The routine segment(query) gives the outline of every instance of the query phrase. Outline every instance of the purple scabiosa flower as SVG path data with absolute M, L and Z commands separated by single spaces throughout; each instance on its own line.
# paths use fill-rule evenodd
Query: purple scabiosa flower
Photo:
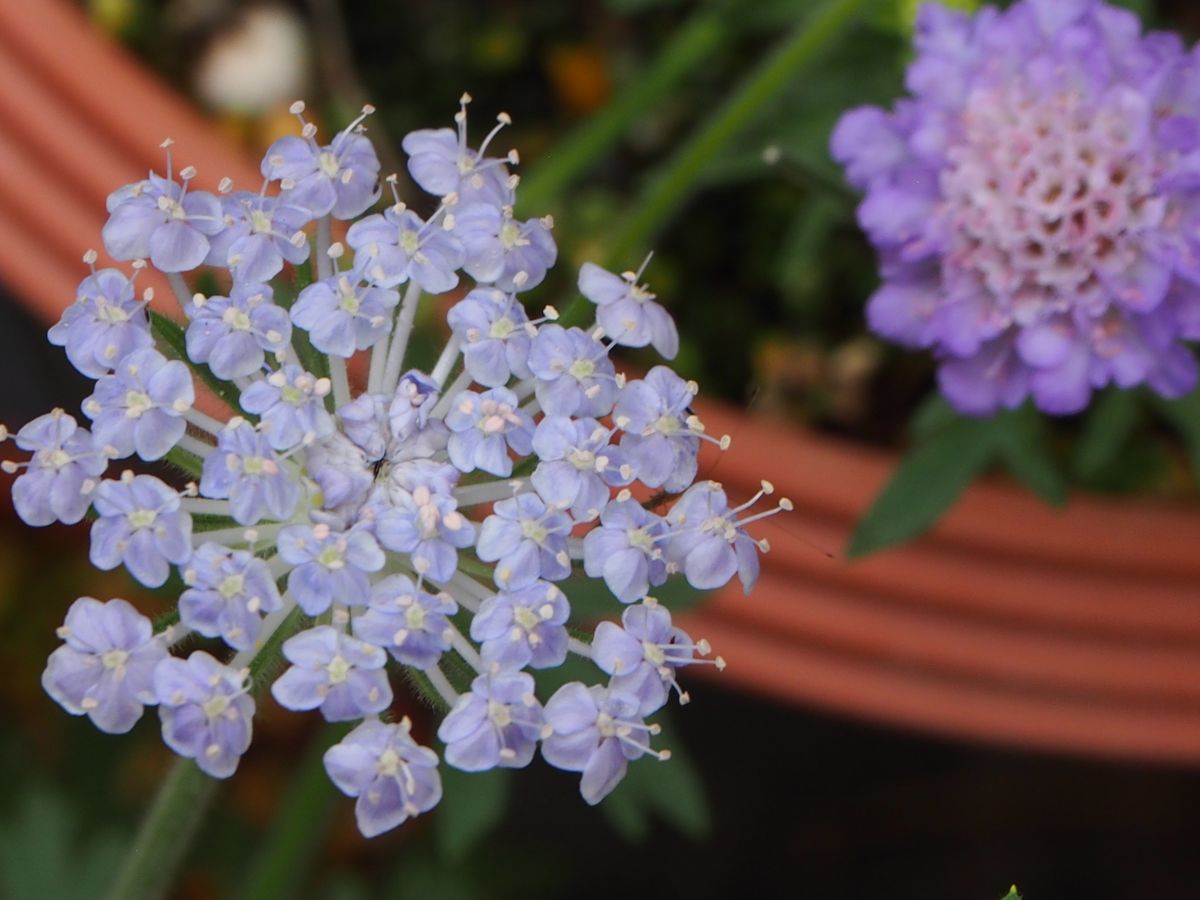
M 512 471 L 512 461 L 506 452 L 510 448 L 518 454 L 527 455 L 532 449 L 533 422 L 519 407 L 519 400 L 511 390 L 501 387 L 480 394 L 470 391 L 461 392 L 453 399 L 444 421 L 450 432 L 447 448 L 450 459 L 456 468 L 465 473 L 478 469 L 502 477 L 508 477 Z
M 340 632 L 328 625 L 321 625 L 292 636 L 282 646 L 283 655 L 292 664 L 272 685 L 271 692 L 278 703 L 286 709 L 297 711 L 319 708 L 326 721 L 350 721 L 381 712 L 391 704 L 392 692 L 384 670 L 387 654 L 378 647 Z
M 512 204 L 512 196 L 506 162 L 516 163 L 516 152 L 511 152 L 503 159 L 488 159 L 484 155 L 491 140 L 512 121 L 507 114 L 501 113 L 493 130 L 485 137 L 478 151 L 467 147 L 467 106 L 472 98 L 465 93 L 460 100 L 460 110 L 455 117 L 457 131 L 448 128 L 416 130 L 406 135 L 402 142 L 402 148 L 409 157 L 408 170 L 414 181 L 424 190 L 440 198 L 454 193 L 462 203 L 488 203 L 498 207 Z
M 167 655 L 166 642 L 153 634 L 152 622 L 122 598 L 103 602 L 84 596 L 72 604 L 57 635 L 66 642 L 51 654 L 42 677 L 42 686 L 51 697 L 72 715 L 87 715 L 96 727 L 107 733 L 126 733 L 140 718 L 145 706 L 157 703 L 153 682 L 154 669 Z
M 366 720 L 324 754 L 324 764 L 329 777 L 342 792 L 357 799 L 355 810 L 359 830 L 365 837 L 373 837 L 398 826 L 407 820 L 433 808 L 441 800 L 442 790 L 437 768 L 438 758 L 433 751 L 415 743 L 410 734 L 411 724 L 406 716 L 399 724 L 388 724 L 372 719 Z
M 194 759 L 200 769 L 214 778 L 227 778 L 235 771 L 241 756 L 249 747 L 252 735 L 252 719 L 256 705 L 248 690 L 248 674 L 246 670 L 238 671 L 222 664 L 204 651 L 194 651 L 186 660 L 173 657 L 165 658 L 154 671 L 154 686 L 158 701 L 164 742 L 180 756 Z
M 159 587 L 167 581 L 170 562 L 179 565 L 188 562 L 192 553 L 191 540 L 192 518 L 181 509 L 180 497 L 175 491 L 154 476 L 133 474 L 127 471 L 119 481 L 105 479 L 96 488 L 93 502 L 98 517 L 91 529 L 90 560 L 98 569 L 110 570 L 123 563 L 136 580 L 149 587 Z
M 613 412 L 615 423 L 625 432 L 619 444 L 640 481 L 650 487 L 660 487 L 669 492 L 681 491 L 691 484 L 696 474 L 699 443 L 703 428 L 689 407 L 698 389 L 694 382 L 685 381 L 665 366 L 655 366 L 644 379 L 627 382 L 617 396 Z M 723 447 L 729 445 L 724 439 L 720 442 Z
M 93 420 L 93 434 L 99 445 L 115 449 L 115 457 L 122 458 L 135 453 L 144 460 L 153 461 L 165 456 L 186 432 L 185 412 L 191 408 L 195 398 L 192 377 L 186 365 L 178 360 L 169 361 L 153 348 L 145 348 L 126 355 L 113 372 L 100 378 L 93 393 L 83 404 L 83 412 Z
M 514 220 L 511 207 L 500 208 L 487 203 L 473 203 L 459 208 L 454 215 L 454 234 L 460 239 L 465 255 L 463 269 L 480 283 L 492 284 L 505 292 L 518 292 L 532 289 L 543 281 L 548 270 L 556 261 L 557 249 L 550 232 L 552 220 L 531 219 L 524 222 Z
M 328 525 L 322 523 L 314 525 L 292 525 L 281 530 L 277 542 L 279 557 L 296 567 L 289 573 L 287 586 L 302 610 L 310 616 L 320 615 L 335 603 L 348 606 L 364 606 L 367 602 L 370 586 L 368 574 L 384 568 L 385 556 L 372 534 L 361 528 L 341 533 L 333 531 Z
M 266 352 L 279 353 L 289 344 L 292 327 L 287 311 L 273 303 L 273 290 L 268 284 L 233 284 L 229 296 L 210 296 L 196 295 L 186 309 L 190 321 L 185 334 L 187 354 L 192 361 L 207 364 L 218 378 L 229 380 L 237 377 L 251 375 L 263 367 Z
M 576 522 L 585 522 L 596 518 L 609 503 L 610 488 L 628 485 L 633 479 L 633 470 L 624 460 L 624 452 L 609 443 L 613 432 L 592 418 L 572 419 L 560 416 L 546 416 L 536 427 L 533 439 L 533 450 L 540 461 L 530 479 L 543 500 L 560 509 L 568 509 Z
M 380 193 L 378 178 L 380 165 L 373 147 L 360 128 L 363 119 L 374 111 L 371 106 L 364 106 L 361 115 L 337 135 L 329 145 L 321 146 L 315 142 L 316 127 L 303 119 L 304 103 L 296 102 L 290 109 L 301 121 L 302 137 L 286 136 L 275 141 L 268 149 L 261 166 L 263 177 L 281 181 L 283 202 L 303 208 L 315 218 L 331 215 L 338 219 L 347 220 L 358 216 L 375 203 Z
M 266 378 L 255 381 L 241 393 L 240 404 L 244 411 L 261 416 L 260 430 L 274 450 L 283 451 L 296 447 L 309 436 L 316 440 L 327 438 L 335 432 L 336 426 L 325 406 L 324 399 L 330 392 L 330 381 L 325 378 L 317 378 L 296 365 L 288 364 L 273 372 Z
M 549 506 L 535 493 L 525 493 L 495 503 L 492 514 L 483 521 L 476 547 L 477 556 L 484 562 L 496 562 L 495 581 L 503 590 L 521 588 L 539 579 L 560 580 L 570 575 L 570 559 L 567 549 L 567 538 L 574 524 L 569 517 L 554 506 Z
M 666 580 L 667 570 L 662 543 L 667 529 L 663 519 L 647 510 L 623 492 L 624 496 L 609 504 L 601 513 L 599 526 L 588 532 L 583 539 L 584 572 L 591 577 L 602 577 L 613 594 L 624 603 L 632 603 L 646 596 L 651 584 L 660 585 Z
M 579 273 L 578 286 L 583 296 L 597 305 L 597 321 L 607 336 L 617 344 L 630 347 L 642 347 L 650 345 L 666 359 L 673 359 L 678 351 L 679 339 L 674 321 L 646 286 L 637 284 L 642 272 L 626 272 L 619 276 L 609 272 L 592 263 L 584 263 Z
M 638 697 L 640 702 L 639 715 L 649 715 L 666 704 L 671 687 L 676 690 L 683 704 L 690 698 L 679 686 L 675 676 L 678 667 L 697 662 L 696 654 L 706 655 L 712 651 L 706 640 L 695 643 L 685 631 L 673 626 L 669 611 L 648 597 L 645 602 L 627 607 L 622 615 L 622 627 L 608 621 L 597 624 L 590 654 L 596 665 L 611 676 L 610 688 Z M 717 657 L 710 662 L 719 669 L 725 668 L 723 658 Z
M 852 183 L 866 193 L 858 218 L 882 259 L 884 283 L 870 300 L 866 315 L 874 332 L 908 346 L 933 350 L 942 392 L 960 412 L 982 416 L 1030 398 L 1044 411 L 1061 415 L 1082 410 L 1099 386 L 1147 384 L 1158 393 L 1176 397 L 1196 383 L 1196 360 L 1178 341 L 1200 336 L 1200 249 L 1193 198 L 1200 119 L 1196 62 L 1171 35 L 1142 35 L 1135 15 L 1098 0 L 1021 0 L 1002 12 L 988 7 L 972 17 L 930 4 L 921 9 L 907 83 L 912 95 L 890 112 L 869 106 L 847 112 L 832 135 L 831 149 Z
M 498 767 L 523 768 L 531 762 L 539 739 L 543 737 L 544 722 L 541 705 L 535 695 L 533 677 L 523 671 L 479 675 L 472 681 L 470 693 L 462 694 L 439 728 L 437 737 L 446 744 L 445 757 L 447 763 L 466 772 L 478 772 Z
M 372 346 L 388 335 L 391 324 L 391 312 L 399 302 L 399 294 L 395 291 L 362 283 L 357 270 L 315 282 L 304 288 L 290 311 L 292 322 L 309 332 L 313 346 L 325 353 L 345 358 Z
M 511 377 L 526 378 L 530 376 L 528 358 L 531 339 L 526 327 L 529 319 L 520 303 L 514 296 L 495 288 L 476 288 L 449 310 L 447 320 L 453 332 L 462 344 L 464 364 L 467 371 L 476 382 L 487 387 L 500 387 L 506 385 Z
M 484 601 L 472 621 L 470 632 L 472 638 L 481 643 L 482 663 L 492 671 L 516 670 L 529 666 L 541 669 L 557 667 L 565 660 L 568 647 L 568 635 L 565 626 L 571 612 L 566 597 L 555 585 L 542 581 L 535 581 L 519 588 L 502 592 Z
M 419 588 L 405 575 L 390 575 L 372 585 L 368 601 L 369 610 L 353 618 L 352 627 L 356 636 L 386 650 L 401 663 L 423 669 L 435 664 L 444 652 L 450 648 L 450 624 L 447 617 L 458 612 L 458 606 L 447 593 L 433 594 Z
M 224 226 L 220 201 L 211 193 L 188 189 L 196 170 L 189 166 L 180 171 L 182 185 L 172 179 L 169 148 L 166 179 L 151 172 L 148 179 L 121 188 L 109 195 L 106 206 L 110 215 L 102 230 L 103 243 L 110 255 L 117 260 L 149 259 L 159 271 L 175 273 L 194 269 L 204 262 L 210 251 L 210 238 L 220 232 Z
M 204 497 L 229 500 L 232 517 L 241 525 L 253 525 L 265 517 L 281 521 L 290 518 L 300 499 L 300 487 L 270 445 L 268 438 L 243 419 L 235 416 L 217 436 L 217 448 L 204 459 L 199 490 Z
M 117 365 L 123 357 L 137 349 L 154 346 L 144 302 L 135 299 L 132 281 L 116 269 L 101 269 L 84 278 L 78 288 L 75 302 L 63 312 L 62 318 L 47 332 L 50 344 L 63 347 L 70 362 L 81 373 L 91 378 L 99 378 Z
M 302 230 L 312 217 L 308 210 L 273 197 L 242 191 L 221 197 L 224 228 L 220 234 L 210 239 L 209 264 L 228 267 L 236 283 L 261 283 L 269 281 L 281 271 L 285 261 L 297 266 L 309 256 L 309 241 Z
M 409 490 L 392 491 L 392 506 L 378 515 L 375 524 L 375 534 L 386 549 L 410 555 L 415 572 L 438 582 L 448 581 L 457 569 L 458 550 L 471 546 L 475 538 L 475 526 L 460 513 L 447 485 L 433 479 L 416 484 Z
M 639 710 L 639 699 L 627 693 L 599 686 L 588 687 L 579 682 L 571 682 L 558 689 L 544 706 L 545 721 L 554 732 L 542 742 L 542 756 L 551 765 L 564 770 L 582 772 L 580 791 L 588 805 L 595 805 L 613 790 L 626 773 L 628 762 L 650 753 L 662 762 L 670 758 L 669 751 L 655 751 L 649 747 L 649 738 L 661 731 L 657 725 L 645 725 Z
M 230 549 L 208 541 L 197 548 L 182 575 L 187 588 L 179 598 L 180 619 L 183 625 L 207 637 L 220 637 L 233 648 L 244 651 L 253 648 L 261 630 L 263 615 L 282 609 L 282 601 L 267 562 L 245 551 Z
M 666 518 L 670 530 L 666 553 L 669 562 L 680 569 L 693 587 L 704 590 L 722 587 L 737 573 L 748 595 L 757 579 L 759 571 L 758 551 L 766 546 L 752 539 L 744 529 L 747 524 L 793 508 L 790 501 L 783 497 L 776 508 L 739 519 L 738 515 L 775 489 L 765 480 L 761 489 L 752 499 L 737 507 L 730 509 L 725 493 L 719 484 L 710 481 L 693 485 L 672 507 Z
M 464 257 L 462 245 L 457 237 L 447 229 L 437 216 L 425 222 L 412 211 L 398 203 L 381 214 L 372 215 L 356 221 L 347 232 L 346 243 L 356 251 L 354 267 L 377 287 L 392 288 L 412 280 L 429 294 L 440 294 L 451 290 L 459 284 L 456 270 L 463 266 Z
M 537 399 L 546 415 L 567 416 L 578 415 L 596 417 L 607 415 L 612 409 L 617 390 L 614 366 L 608 356 L 608 349 L 592 334 L 577 328 L 566 329 L 556 324 L 542 326 L 532 341 L 528 358 L 529 368 L 537 379 L 535 387 Z
M 24 522 L 32 526 L 44 526 L 56 521 L 73 525 L 83 518 L 91 501 L 96 481 L 106 470 L 109 457 L 86 429 L 79 428 L 74 418 L 58 408 L 24 425 L 15 437 L 17 447 L 33 454 L 25 467 L 26 471 L 13 483 L 12 494 L 15 510 Z M 5 461 L 4 470 L 11 473 L 20 470 L 21 464 Z

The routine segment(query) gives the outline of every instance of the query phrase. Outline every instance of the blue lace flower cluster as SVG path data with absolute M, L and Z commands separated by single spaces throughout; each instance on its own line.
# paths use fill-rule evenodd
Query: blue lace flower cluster
M 91 431 L 60 409 L 34 420 L 14 435 L 28 462 L 8 462 L 17 512 L 30 526 L 91 519 L 91 562 L 104 571 L 123 565 L 143 586 L 163 586 L 175 567 L 183 578 L 177 620 L 159 629 L 124 600 L 79 599 L 70 609 L 43 677 L 44 689 L 66 709 L 113 733 L 129 731 L 147 706 L 158 705 L 165 743 L 214 777 L 230 776 L 252 740 L 251 665 L 273 641 L 289 664 L 270 687 L 279 705 L 360 724 L 324 757 L 329 776 L 356 804 L 360 830 L 373 836 L 433 807 L 441 796 L 437 754 L 413 741 L 407 717 L 394 722 L 390 670 L 408 666 L 450 708 L 437 731 L 447 764 L 469 771 L 526 766 L 539 746 L 549 764 L 582 774 L 582 797 L 597 803 L 623 778 L 629 760 L 669 754 L 650 745 L 659 728 L 645 721 L 678 692 L 677 670 L 708 655 L 649 593 L 675 573 L 700 590 L 721 586 L 737 575 L 749 591 L 766 547 L 744 531 L 747 522 L 776 511 L 747 512 L 772 487 L 734 508 L 715 482 L 695 482 L 700 441 L 714 441 L 690 407 L 698 388 L 663 365 L 629 380 L 613 366 L 612 348 L 651 346 L 671 358 L 679 343 L 673 322 L 635 273 L 615 274 L 586 263 L 577 283 L 598 314 L 595 328 L 563 327 L 553 307 L 531 319 L 522 302 L 556 260 L 550 220 L 514 217 L 516 153 L 489 158 L 486 148 L 508 121 L 505 115 L 477 150 L 467 145 L 465 96 L 455 129 L 415 131 L 403 140 L 411 179 L 438 199 L 427 218 L 400 202 L 395 176 L 386 179 L 393 202 L 381 213 L 368 213 L 383 193 L 377 158 L 360 118 L 323 145 L 297 102 L 301 132 L 269 147 L 260 192 L 193 190 L 194 169 L 173 173 L 168 142 L 166 172 L 112 193 L 103 241 L 112 258 L 132 261 L 132 273 L 94 266 L 50 337 L 97 386 L 82 408 Z M 404 367 L 421 298 L 449 294 L 451 337 L 429 372 Z M 620 622 L 572 632 L 570 599 L 559 586 L 574 573 L 602 580 L 625 608 Z M 593 660 L 605 683 L 568 683 L 542 703 L 529 670 L 557 667 L 573 652 Z M 152 290 L 137 294 L 134 280 L 147 261 L 168 276 L 187 322 L 183 326 L 148 311 Z M 180 488 L 130 469 L 106 478 L 111 462 L 131 457 L 172 462 L 195 479 Z M 677 496 L 664 515 L 633 498 L 637 484 Z M 202 267 L 224 293 L 194 293 L 182 275 Z M 352 220 L 339 243 L 331 220 Z M 352 373 L 347 362 L 366 350 L 370 358 Z M 182 655 L 197 637 L 215 640 Z

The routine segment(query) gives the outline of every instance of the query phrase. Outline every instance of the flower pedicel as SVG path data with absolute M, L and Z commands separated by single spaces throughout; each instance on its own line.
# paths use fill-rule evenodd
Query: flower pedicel
M 646 346 L 674 356 L 678 337 L 667 313 L 633 273 L 614 275 L 588 263 L 579 274 L 580 291 L 597 306 L 602 327 L 562 327 L 552 307 L 531 320 L 521 301 L 556 261 L 550 221 L 515 219 L 516 158 L 485 155 L 505 116 L 477 151 L 467 146 L 465 96 L 456 128 L 413 132 L 403 142 L 413 180 L 440 199 L 428 219 L 395 200 L 383 213 L 368 213 L 380 197 L 377 158 L 359 119 L 324 146 L 296 103 L 302 135 L 280 139 L 265 154 L 261 192 L 193 190 L 194 169 L 165 174 L 122 188 L 110 196 L 104 246 L 134 270 L 94 269 L 49 337 L 97 386 L 82 408 L 92 430 L 60 409 L 35 419 L 13 436 L 29 462 L 8 462 L 17 512 L 29 525 L 78 522 L 93 509 L 91 560 L 102 570 L 124 565 L 141 584 L 157 588 L 175 566 L 185 583 L 175 623 L 159 632 L 125 600 L 79 599 L 70 609 L 42 681 L 61 706 L 112 734 L 130 730 L 146 705 L 158 705 L 166 744 L 216 778 L 229 777 L 250 744 L 254 709 L 250 667 L 272 636 L 289 664 L 270 687 L 281 706 L 360 724 L 324 756 L 329 777 L 356 802 L 359 830 L 373 836 L 435 806 L 441 794 L 437 754 L 413 740 L 408 720 L 386 721 L 394 700 L 387 670 L 410 666 L 451 708 L 438 730 L 447 763 L 468 771 L 528 765 L 538 747 L 553 766 L 582 773 L 581 792 L 589 804 L 602 800 L 639 756 L 669 757 L 650 745 L 659 728 L 643 721 L 668 702 L 680 669 L 710 652 L 706 642 L 693 642 L 647 592 L 673 575 L 710 589 L 738 574 L 749 591 L 766 544 L 745 534 L 748 504 L 731 510 L 718 484 L 694 483 L 699 442 L 711 439 L 689 407 L 697 387 L 659 365 L 642 380 L 626 380 L 609 359 L 613 346 Z M 447 314 L 452 336 L 430 371 L 405 370 L 406 350 L 421 297 L 450 291 L 461 297 Z M 606 581 L 624 624 L 602 623 L 591 645 L 570 632 L 569 575 L 582 572 Z M 133 284 L 146 260 L 167 274 L 187 321 L 184 328 L 150 312 Z M 541 703 L 528 670 L 559 666 L 570 653 L 596 659 L 598 684 L 569 683 Z M 194 479 L 179 489 L 152 475 L 110 470 L 116 461 L 168 459 Z M 181 275 L 203 265 L 229 272 L 218 295 L 193 294 Z M 631 499 L 634 482 L 683 495 L 662 517 Z M 193 371 L 232 407 L 223 420 L 197 410 Z M 169 652 L 191 634 L 223 641 L 232 652 L 194 650 L 186 658 Z M 369 350 L 364 390 L 353 394 L 346 360 Z M 316 272 L 289 303 L 300 275 L 270 284 L 289 264 Z M 330 242 L 329 216 L 350 221 L 345 246 Z

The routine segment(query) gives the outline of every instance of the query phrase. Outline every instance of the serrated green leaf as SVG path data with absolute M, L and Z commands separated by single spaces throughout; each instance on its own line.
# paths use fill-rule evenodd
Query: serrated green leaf
M 998 426 L 994 420 L 959 418 L 937 430 L 922 442 L 916 444 L 902 460 L 888 483 L 858 525 L 846 552 L 853 557 L 862 556 L 916 537 L 932 526 L 952 505 L 962 492 L 995 458 L 999 449 Z
M 510 772 L 502 768 L 479 773 L 466 773 L 447 765 L 442 771 L 443 796 L 434 819 L 434 827 L 440 854 L 449 862 L 460 862 L 503 818 L 507 809 L 510 790 Z
M 1072 475 L 1082 481 L 1090 481 L 1098 476 L 1116 460 L 1131 436 L 1137 423 L 1139 402 L 1138 394 L 1132 391 L 1113 389 L 1103 393 L 1096 399 L 1087 415 L 1082 432 L 1075 445 L 1071 463 Z
M 1015 412 L 1005 414 L 998 424 L 998 433 L 1000 454 L 1011 473 L 1047 503 L 1054 506 L 1062 506 L 1066 501 L 1068 492 L 1066 479 L 1050 447 L 1045 421 L 1032 405 L 1027 405 Z

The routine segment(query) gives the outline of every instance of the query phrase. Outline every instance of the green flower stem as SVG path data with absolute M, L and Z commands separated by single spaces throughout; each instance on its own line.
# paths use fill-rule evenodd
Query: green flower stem
M 793 80 L 800 71 L 822 50 L 831 46 L 860 11 L 878 0 L 832 0 L 802 22 L 742 83 L 709 120 L 699 127 L 645 188 L 636 207 L 606 255 L 611 264 L 628 265 L 636 254 L 644 253 L 646 244 L 683 204 L 706 167 L 724 150 L 731 140 L 752 122 L 762 108 Z
M 529 175 L 522 177 L 518 196 L 521 209 L 539 214 L 556 201 L 562 202 L 564 190 L 616 144 L 638 120 L 651 113 L 670 96 L 683 79 L 708 61 L 719 46 L 726 31 L 724 10 L 705 6 L 700 9 L 680 28 L 671 41 L 657 56 L 653 64 L 636 79 L 597 115 L 588 119 L 541 159 Z
M 219 782 L 201 771 L 191 759 L 180 758 L 176 761 L 162 784 L 123 861 L 106 900 L 158 900 L 166 894 L 210 806 Z M 291 608 L 248 663 L 253 691 L 259 693 L 271 679 L 272 670 L 278 663 L 281 643 L 297 631 L 306 620 L 298 608 Z
M 243 882 L 239 897 L 243 900 L 270 900 L 300 896 L 306 876 L 317 856 L 316 852 L 331 822 L 330 811 L 336 792 L 325 772 L 323 758 L 325 751 L 351 731 L 349 724 L 340 724 L 324 728 L 313 739 L 308 753 L 289 782 L 282 807 L 275 817 L 274 823 Z
M 107 896 L 107 900 L 155 900 L 165 895 L 209 807 L 218 782 L 201 771 L 191 759 L 179 758 L 173 765 L 148 812 Z
M 646 251 L 648 243 L 686 201 L 706 169 L 738 134 L 751 124 L 764 106 L 782 90 L 823 50 L 833 45 L 860 12 L 880 0 L 830 0 L 815 13 L 801 22 L 776 50 L 765 58 L 708 120 L 702 123 L 647 184 L 624 224 L 613 231 L 619 237 L 608 247 L 605 257 L 607 267 L 618 269 L 634 267 Z M 559 322 L 568 325 L 579 325 L 584 320 L 591 304 L 577 297 L 564 312 Z

